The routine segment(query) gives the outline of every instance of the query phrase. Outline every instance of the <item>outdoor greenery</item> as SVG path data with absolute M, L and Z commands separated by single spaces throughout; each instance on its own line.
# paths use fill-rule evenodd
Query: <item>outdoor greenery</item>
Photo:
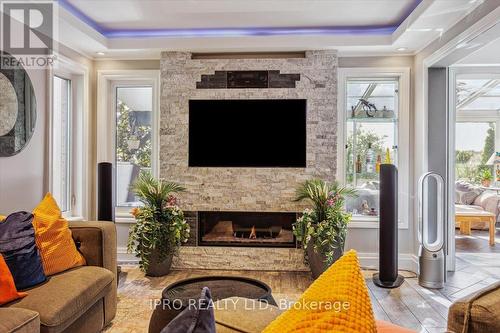
M 344 210 L 345 197 L 355 195 L 355 191 L 341 186 L 336 182 L 328 183 L 320 179 L 313 179 L 305 182 L 297 188 L 295 201 L 308 200 L 312 205 L 312 209 L 305 209 L 301 217 L 297 219 L 293 226 L 293 232 L 297 239 L 305 249 L 312 244 L 316 253 L 323 254 L 326 258 L 326 263 L 329 267 L 334 261 L 334 253 L 336 249 L 343 251 L 347 232 L 347 225 L 351 219 L 351 215 Z
M 136 125 L 133 116 L 133 112 L 126 104 L 118 100 L 117 111 L 116 156 L 118 161 L 134 163 L 142 168 L 151 168 L 151 153 L 152 149 L 151 134 L 151 126 L 141 125 Z M 138 142 L 138 147 L 137 148 L 130 144 L 133 142 Z
M 481 180 L 484 181 L 492 181 L 493 177 L 491 171 L 488 169 L 484 169 L 481 176 Z
M 460 150 L 456 150 L 456 179 L 466 181 L 475 184 L 480 184 L 489 175 L 491 176 L 490 181 L 493 179 L 492 173 L 493 167 L 490 165 L 486 165 L 489 159 L 495 152 L 495 129 L 493 123 L 490 122 L 483 148 L 480 152 Z
M 136 223 L 132 225 L 129 235 L 128 246 L 128 251 L 135 254 L 140 259 L 139 263 L 141 270 L 146 271 L 151 263 L 150 260 L 152 252 L 156 250 L 159 255 L 158 261 L 161 262 L 169 256 L 177 254 L 180 244 L 188 240 L 190 232 L 189 226 L 185 220 L 183 212 L 177 205 L 177 199 L 172 194 L 184 191 L 183 187 L 175 183 L 156 179 L 150 173 L 142 172 L 133 186 L 133 190 L 139 199 L 145 206 L 133 209 L 132 213 L 135 217 Z
M 481 164 L 485 165 L 491 156 L 491 155 L 495 153 L 495 129 L 493 123 L 489 123 L 489 128 L 487 132 L 487 136 L 485 140 L 483 151 L 482 150 Z

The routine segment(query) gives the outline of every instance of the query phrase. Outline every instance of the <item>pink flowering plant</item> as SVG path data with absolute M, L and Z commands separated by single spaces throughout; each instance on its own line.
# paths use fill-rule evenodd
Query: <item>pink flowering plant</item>
M 155 251 L 159 254 L 158 258 L 158 262 L 163 261 L 168 255 L 176 255 L 181 244 L 187 241 L 190 233 L 190 229 L 184 217 L 184 213 L 177 204 L 177 198 L 172 194 L 184 191 L 183 187 L 175 183 L 156 179 L 149 173 L 141 173 L 132 188 L 134 192 L 143 204 L 143 207 L 135 208 L 131 211 L 136 220 L 129 232 L 128 251 L 135 254 L 140 260 L 139 262 L 141 270 L 146 271 L 150 264 L 152 252 Z
M 313 246 L 315 252 L 324 255 L 328 266 L 332 264 L 335 258 L 334 254 L 335 250 L 343 251 L 347 232 L 347 226 L 353 216 L 345 211 L 345 198 L 349 196 L 356 196 L 355 190 L 341 186 L 336 182 L 328 183 L 320 179 L 313 179 L 303 183 L 297 188 L 295 201 L 300 201 L 307 200 L 312 204 L 312 208 L 305 209 L 302 214 L 293 225 L 293 232 L 297 239 L 301 244 L 305 251 L 308 246 Z

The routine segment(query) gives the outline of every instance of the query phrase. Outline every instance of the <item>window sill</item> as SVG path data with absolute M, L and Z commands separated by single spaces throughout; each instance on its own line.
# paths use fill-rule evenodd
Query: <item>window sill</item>
M 69 217 L 64 217 L 67 221 L 72 222 L 84 221 L 84 218 L 80 216 L 67 216 Z
M 348 225 L 348 228 L 354 229 L 358 228 L 363 229 L 378 229 L 380 228 L 380 224 L 379 217 L 363 216 L 353 216 L 351 221 Z M 408 229 L 408 226 L 404 224 L 401 220 L 399 220 L 398 227 L 398 229 Z

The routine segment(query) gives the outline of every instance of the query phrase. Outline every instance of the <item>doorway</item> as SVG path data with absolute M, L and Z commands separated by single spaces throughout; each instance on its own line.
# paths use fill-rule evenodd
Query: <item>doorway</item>
M 453 214 L 449 220 L 454 222 L 455 232 L 454 240 L 456 255 L 456 270 L 482 278 L 500 278 L 500 198 L 500 67 L 484 65 L 485 66 L 469 65 L 463 62 L 450 68 L 449 76 L 450 114 L 450 133 L 454 159 L 449 164 L 453 190 Z

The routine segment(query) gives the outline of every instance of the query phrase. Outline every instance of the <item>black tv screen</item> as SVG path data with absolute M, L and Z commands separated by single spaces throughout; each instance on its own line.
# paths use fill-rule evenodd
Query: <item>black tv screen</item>
M 189 166 L 194 167 L 298 167 L 302 168 L 306 166 L 306 100 L 300 99 L 289 99 L 285 100 L 189 100 Z

